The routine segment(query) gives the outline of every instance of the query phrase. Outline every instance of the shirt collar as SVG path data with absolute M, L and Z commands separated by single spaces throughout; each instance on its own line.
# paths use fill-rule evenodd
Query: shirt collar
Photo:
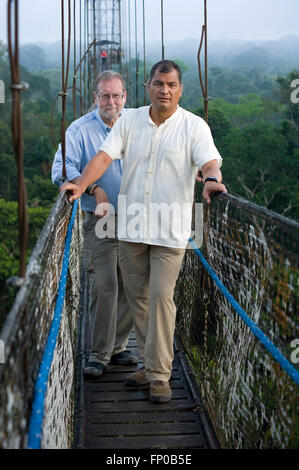
M 180 111 L 180 107 L 178 104 L 176 111 L 159 126 L 165 125 L 169 122 L 177 118 L 178 115 Z M 148 109 L 148 113 L 149 123 L 153 125 L 157 126 L 153 121 L 151 118 L 150 113 L 151 104 L 150 106 L 149 104 Z
M 96 108 L 95 113 L 95 117 L 96 119 L 99 123 L 103 132 L 106 134 L 107 134 L 107 128 L 111 129 L 107 125 L 102 119 L 99 113 L 99 112 L 98 108 Z

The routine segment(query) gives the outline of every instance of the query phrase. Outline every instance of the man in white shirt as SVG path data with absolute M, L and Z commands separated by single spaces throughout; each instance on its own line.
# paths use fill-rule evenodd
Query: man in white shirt
M 120 261 L 127 298 L 134 315 L 134 325 L 139 352 L 144 359 L 144 366 L 126 379 L 127 386 L 150 385 L 149 399 L 155 403 L 168 402 L 172 395 L 169 383 L 173 358 L 173 341 L 176 311 L 173 299 L 173 293 L 190 233 L 193 196 L 197 167 L 202 171 L 204 184 L 203 197 L 208 203 L 213 192 L 226 191 L 220 170 L 222 159 L 214 144 L 209 127 L 203 119 L 179 107 L 178 103 L 183 91 L 180 68 L 173 61 L 161 61 L 154 65 L 151 71 L 148 88 L 151 105 L 134 110 L 130 110 L 120 118 L 94 158 L 90 161 L 76 185 L 66 184 L 61 187 L 72 192 L 71 201 L 79 197 L 88 185 L 107 170 L 112 161 L 123 158 L 123 174 L 118 203 L 118 236 L 120 240 Z

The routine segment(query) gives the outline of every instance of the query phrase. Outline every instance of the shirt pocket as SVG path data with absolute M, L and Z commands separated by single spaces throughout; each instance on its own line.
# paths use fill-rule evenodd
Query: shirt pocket
M 184 172 L 185 153 L 181 151 L 176 149 L 169 149 L 164 150 L 161 161 L 160 170 L 161 174 L 179 176 L 181 176 Z

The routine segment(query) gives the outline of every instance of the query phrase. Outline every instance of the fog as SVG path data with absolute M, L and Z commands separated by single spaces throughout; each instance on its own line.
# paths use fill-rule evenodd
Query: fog
M 208 0 L 208 34 L 210 39 L 229 39 L 260 40 L 277 39 L 286 35 L 298 35 L 299 0 Z M 20 8 L 20 43 L 54 42 L 60 39 L 61 35 L 60 12 L 60 0 L 19 0 Z M 203 19 L 203 0 L 164 0 L 164 35 L 165 41 L 181 40 L 187 38 L 200 38 Z M 145 0 L 145 27 L 147 40 L 160 40 L 161 34 L 160 0 Z M 7 42 L 7 29 L 6 25 L 7 9 L 7 0 L 0 0 L 0 40 Z M 142 0 L 137 0 L 138 34 L 138 40 L 142 39 Z M 129 5 L 131 10 L 131 25 L 132 35 L 135 34 L 134 25 L 134 10 L 135 0 L 126 0 L 127 10 Z M 80 0 L 77 0 L 77 18 L 79 11 Z

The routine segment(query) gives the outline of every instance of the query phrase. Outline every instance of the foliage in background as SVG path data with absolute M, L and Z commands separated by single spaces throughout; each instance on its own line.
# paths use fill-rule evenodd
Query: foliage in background
M 299 77 L 299 71 L 292 71 L 286 78 L 277 80 L 280 85 L 279 102 L 254 94 L 250 94 L 242 97 L 237 104 L 232 104 L 222 99 L 217 99 L 209 103 L 209 114 L 208 121 L 218 149 L 223 157 L 223 178 L 230 192 L 295 220 L 299 220 L 299 145 L 297 128 L 299 130 L 299 113 L 294 104 L 288 102 L 286 94 L 288 88 L 290 102 L 290 82 L 295 76 Z M 204 117 L 203 107 L 193 110 L 197 114 Z
M 217 146 L 224 160 L 222 169 L 225 183 L 231 193 L 238 195 L 299 221 L 298 161 L 299 153 L 299 105 L 290 101 L 291 81 L 299 77 L 299 71 L 288 68 L 286 63 L 273 65 L 273 61 L 263 60 L 262 55 L 251 50 L 246 63 L 246 53 L 237 56 L 229 61 L 215 55 L 210 59 L 208 93 L 213 99 L 209 104 L 209 123 Z M 57 188 L 52 185 L 50 175 L 53 157 L 60 139 L 60 101 L 53 107 L 57 92 L 61 89 L 61 75 L 56 52 L 50 57 L 40 46 L 22 46 L 21 51 L 21 79 L 29 83 L 29 89 L 22 94 L 23 105 L 24 159 L 30 222 L 29 254 L 57 196 Z M 6 49 L 0 42 L 0 77 L 5 83 L 5 103 L 0 105 L 0 231 L 1 235 L 0 254 L 0 317 L 9 311 L 12 299 L 12 290 L 5 285 L 6 279 L 18 273 L 18 236 L 16 204 L 17 196 L 17 174 L 11 136 L 11 110 L 10 75 Z M 184 90 L 180 105 L 203 117 L 203 104 L 196 60 L 196 52 L 186 43 L 183 48 L 185 55 L 181 54 L 179 44 L 175 46 L 170 57 L 178 62 L 183 70 Z M 124 64 L 124 72 L 127 83 L 129 106 L 135 106 L 136 88 L 135 59 L 129 64 Z M 137 86 L 139 107 L 143 105 L 144 64 L 140 60 Z M 67 124 L 73 120 L 72 101 L 70 97 L 67 101 Z M 161 59 L 153 54 L 148 57 L 146 66 L 147 74 L 153 63 Z M 52 106 L 54 111 L 53 129 L 51 123 Z
M 18 276 L 19 262 L 18 228 L 17 201 L 7 201 L 4 199 L 0 199 L 0 288 L 0 328 L 4 321 L 6 316 L 12 305 L 16 293 L 14 288 L 6 284 L 6 280 L 13 276 Z M 49 208 L 38 206 L 40 207 L 32 207 L 28 209 L 29 223 L 29 237 L 27 251 L 27 262 L 38 236 L 48 217 L 50 210 Z

